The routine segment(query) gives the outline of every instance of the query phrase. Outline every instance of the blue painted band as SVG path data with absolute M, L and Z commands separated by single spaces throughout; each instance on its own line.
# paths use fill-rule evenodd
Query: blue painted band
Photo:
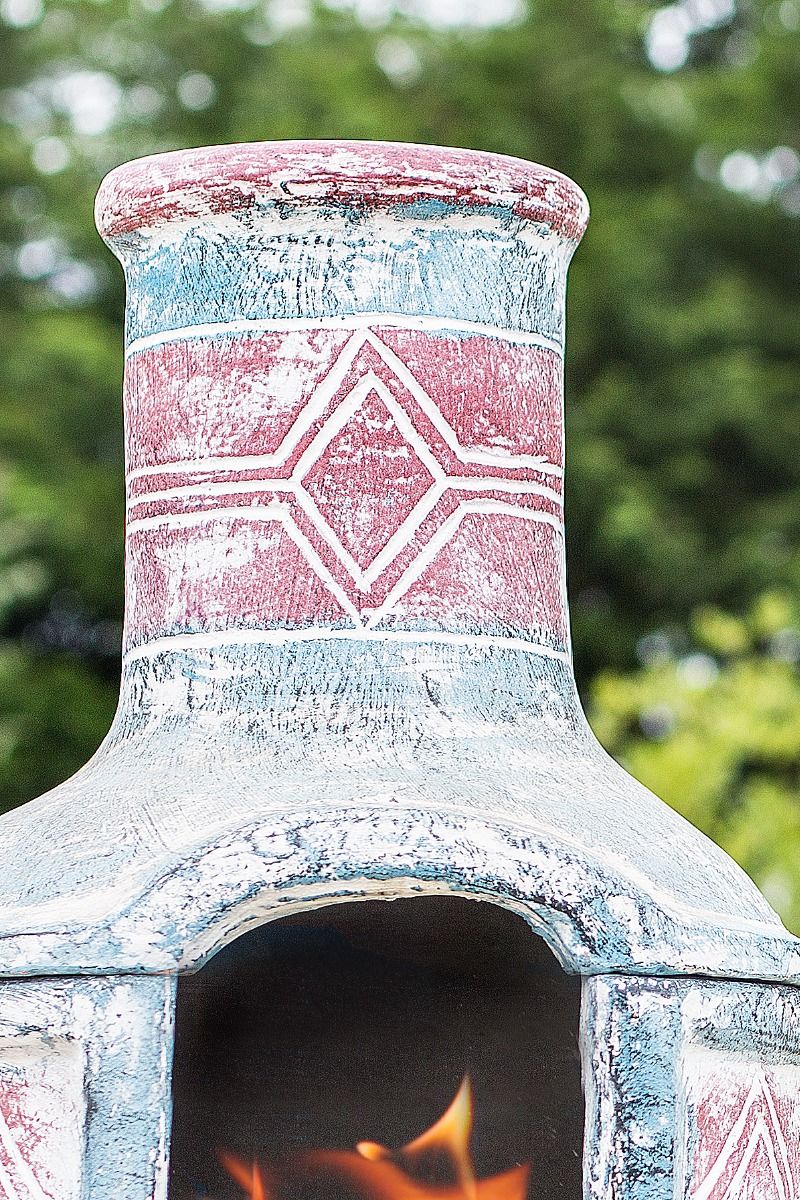
M 504 222 L 483 221 L 479 227 L 466 216 L 454 218 L 445 227 L 421 219 L 397 221 L 384 218 L 378 231 L 362 220 L 343 223 L 338 209 L 335 221 L 282 222 L 274 213 L 220 218 L 220 232 L 215 232 L 216 219 L 177 228 L 169 241 L 153 242 L 142 236 L 118 248 L 126 264 L 129 290 L 127 341 L 191 325 L 231 321 L 329 318 L 374 311 L 473 322 L 492 328 L 537 334 L 563 342 L 565 276 L 572 245 L 554 235 L 524 239 Z

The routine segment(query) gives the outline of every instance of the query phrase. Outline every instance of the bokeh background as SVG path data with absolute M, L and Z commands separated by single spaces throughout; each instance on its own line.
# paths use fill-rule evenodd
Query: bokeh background
M 597 733 L 614 756 L 735 855 L 794 929 L 800 931 L 800 10 L 800 0 L 684 0 L 661 7 L 635 0 L 26 0 L 0 0 L 0 801 L 8 809 L 61 781 L 89 756 L 107 730 L 116 701 L 122 607 L 123 470 L 120 401 L 123 293 L 121 272 L 94 232 L 91 203 L 102 175 L 119 162 L 144 153 L 205 143 L 295 137 L 385 138 L 476 147 L 535 159 L 571 174 L 589 194 L 594 218 L 571 271 L 568 317 L 568 557 L 576 666 L 581 692 Z

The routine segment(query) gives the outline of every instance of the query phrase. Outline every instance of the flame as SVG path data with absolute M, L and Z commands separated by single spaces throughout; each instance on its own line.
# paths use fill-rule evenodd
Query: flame
M 255 1162 L 250 1166 L 227 1153 L 219 1152 L 221 1163 L 250 1200 L 280 1200 L 284 1189 L 293 1192 L 298 1182 L 327 1181 L 350 1194 L 353 1200 L 526 1200 L 529 1176 L 529 1165 L 519 1165 L 508 1171 L 483 1180 L 476 1179 L 470 1153 L 470 1143 L 473 1120 L 473 1099 L 469 1078 L 465 1076 L 457 1093 L 447 1110 L 429 1129 L 399 1150 L 394 1151 L 376 1142 L 364 1141 L 357 1143 L 354 1151 L 319 1150 L 300 1155 L 286 1164 L 283 1170 L 267 1171 Z M 438 1181 L 434 1184 L 425 1181 L 433 1174 Z
M 266 1200 L 266 1190 L 260 1165 L 255 1162 L 249 1167 L 232 1156 L 224 1152 L 220 1152 L 219 1156 L 222 1164 L 234 1180 L 239 1184 L 252 1200 Z

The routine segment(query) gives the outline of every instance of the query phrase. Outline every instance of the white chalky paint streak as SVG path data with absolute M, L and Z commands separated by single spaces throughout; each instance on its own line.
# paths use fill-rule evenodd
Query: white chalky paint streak
M 783 1165 L 786 1179 L 790 1183 L 791 1200 L 794 1200 L 795 1194 L 793 1175 L 789 1158 L 787 1142 L 784 1136 L 783 1126 L 776 1110 L 773 1095 L 766 1078 L 762 1073 L 761 1079 L 762 1083 L 762 1091 L 767 1107 L 777 1142 L 777 1146 Z
M 740 1189 L 743 1182 L 747 1179 L 750 1166 L 760 1143 L 764 1145 L 770 1165 L 771 1174 L 779 1194 L 780 1200 L 788 1200 L 786 1190 L 780 1175 L 773 1145 L 763 1117 L 759 1116 L 749 1139 L 743 1156 L 731 1182 L 723 1194 L 721 1200 L 738 1200 L 742 1195 Z
M 128 535 L 160 527 L 185 528 L 198 527 L 218 520 L 279 521 L 320 579 L 359 627 L 364 624 L 361 615 L 325 566 L 313 546 L 297 527 L 287 506 L 280 503 L 212 509 L 197 512 L 173 514 L 160 514 L 131 521 L 128 525 Z M 369 618 L 366 627 L 371 628 L 390 613 L 397 603 L 455 534 L 465 516 L 472 514 L 484 515 L 501 514 L 549 525 L 559 534 L 563 534 L 563 523 L 550 514 L 494 500 L 469 500 L 460 502 L 458 509 L 446 519 L 391 590 L 384 602 Z M 376 578 L 384 566 L 375 571 L 376 557 L 369 572 L 363 572 L 305 493 L 299 493 L 298 500 L 324 540 L 339 558 L 359 589 L 366 592 L 371 585 L 370 576 Z M 396 557 L 403 547 L 393 547 L 392 558 Z M 411 513 L 409 520 L 418 512 L 419 504 Z M 406 544 L 413 534 L 406 531 Z M 417 526 L 427 513 L 416 521 Z
M 318 431 L 297 462 L 290 481 L 272 490 L 290 490 L 328 548 L 337 556 L 359 590 L 366 593 L 395 558 L 404 550 L 451 482 L 398 400 L 373 371 L 367 371 Z M 363 570 L 327 521 L 301 482 L 330 444 L 373 392 L 378 395 L 394 420 L 396 427 L 435 481 L 368 566 Z M 321 417 L 343 381 L 359 350 L 369 343 L 414 396 L 442 437 L 463 463 L 488 458 L 512 466 L 531 459 L 531 455 L 506 458 L 489 451 L 465 451 L 460 445 L 454 431 L 402 361 L 369 332 L 351 337 L 332 368 L 273 455 L 258 456 L 265 467 L 283 462 L 317 418 Z M 247 509 L 141 518 L 130 522 L 129 532 L 167 523 L 185 528 L 189 517 L 193 523 L 240 511 L 242 519 L 264 519 L 270 507 L 304 553 L 310 544 L 300 533 L 284 506 L 254 506 Z M 455 533 L 465 512 L 504 512 L 536 519 L 529 511 L 491 502 L 462 501 L 456 514 L 446 521 L 422 553 L 420 571 Z M 419 558 L 404 575 L 369 624 L 380 621 L 420 574 L 413 574 Z M 562 502 L 555 490 L 522 481 L 496 481 L 517 494 L 540 494 Z M 495 480 L 462 479 L 471 488 L 491 489 Z M 333 577 L 319 572 L 320 561 L 314 552 L 310 563 L 330 589 Z M 171 498 L 191 490 L 171 489 L 150 494 L 152 498 Z M 236 486 L 238 494 L 259 490 L 254 481 Z M 205 495 L 222 494 L 225 485 L 206 485 Z M 142 468 L 128 476 L 132 480 L 155 468 Z M 129 508 L 146 502 L 140 495 L 129 502 Z M 345 610 L 353 617 L 357 611 L 348 600 Z M 533 459 L 539 470 L 546 466 L 538 456 Z M 340 589 L 334 592 L 340 604 L 345 593 Z M 171 464 L 171 470 L 181 469 L 184 464 Z M 158 470 L 166 474 L 170 468 L 163 466 Z M 259 480 L 262 490 L 267 481 Z M 242 462 L 232 457 L 228 462 Z
M 441 549 L 454 537 L 465 517 L 469 515 L 503 515 L 548 525 L 559 534 L 563 533 L 562 523 L 550 514 L 516 506 L 498 500 L 470 500 L 460 502 L 458 509 L 447 518 L 388 594 L 384 602 L 368 620 L 367 627 L 372 628 L 387 616 L 432 562 Z
M 446 477 L 441 466 L 417 433 L 407 415 L 392 395 L 372 372 L 368 372 L 318 433 L 299 460 L 292 475 L 298 502 L 323 539 L 340 559 L 359 590 L 367 592 L 383 571 L 409 543 L 424 520 L 430 513 L 446 488 Z M 417 503 L 396 531 L 366 569 L 362 569 L 342 543 L 301 482 L 336 435 L 356 413 L 366 398 L 374 391 L 381 398 L 394 420 L 396 427 L 434 479 L 434 484 Z
M 487 448 L 467 449 L 460 444 L 455 432 L 436 404 L 422 387 L 405 363 L 371 331 L 364 335 L 366 341 L 379 355 L 392 372 L 414 397 L 434 427 L 452 451 L 461 462 L 513 468 L 531 468 L 556 473 L 543 456 L 529 455 L 509 455 Z M 564 469 L 555 468 L 560 474 Z
M 241 319 L 223 322 L 206 322 L 167 330 L 133 339 L 126 348 L 126 357 L 172 342 L 199 338 L 252 333 L 323 329 L 334 330 L 362 329 L 377 325 L 421 331 L 440 332 L 452 331 L 485 336 L 510 343 L 539 347 L 563 356 L 563 346 L 560 341 L 539 333 L 506 328 L 463 319 L 408 315 L 392 312 L 373 311 L 334 317 L 251 319 Z
M 736 1120 L 727 1137 L 719 1156 L 700 1187 L 693 1192 L 693 1200 L 707 1200 L 723 1173 L 731 1157 L 741 1140 L 751 1109 L 760 1090 L 758 1080 L 755 1080 Z
M 380 631 L 363 628 L 351 630 L 320 627 L 310 627 L 301 629 L 240 629 L 162 636 L 148 641 L 127 651 L 123 656 L 123 664 L 169 652 L 195 652 L 200 649 L 224 649 L 230 646 L 263 644 L 281 646 L 312 641 L 366 641 L 411 644 L 417 643 L 450 645 L 478 649 L 491 648 L 519 650 L 553 659 L 569 665 L 571 660 L 568 654 L 532 640 L 504 636 L 460 634 L 444 632 Z
M 344 591 L 325 566 L 313 546 L 297 527 L 287 506 L 277 502 L 273 504 L 216 509 L 194 513 L 168 514 L 142 518 L 129 523 L 127 532 L 129 536 L 137 532 L 159 527 L 182 528 L 198 527 L 216 520 L 273 521 L 279 522 L 311 567 L 358 627 L 362 624 L 361 616 Z
M 428 489 L 370 564 L 363 570 L 343 545 L 302 484 L 294 480 L 255 480 L 232 484 L 217 482 L 204 485 L 188 485 L 140 495 L 127 502 L 128 514 L 148 504 L 173 500 L 244 494 L 256 496 L 264 492 L 281 492 L 292 494 L 321 537 L 339 558 L 359 589 L 366 592 L 409 543 L 419 528 L 448 490 L 481 490 L 506 492 L 516 495 L 540 496 L 563 506 L 563 497 L 547 486 L 523 481 L 482 479 L 463 477 L 443 477 Z M 129 518 L 128 532 L 142 527 L 143 522 L 165 523 L 166 519 L 186 515 L 212 520 L 218 513 L 240 512 L 246 520 L 248 512 L 265 510 L 254 502 L 248 506 L 204 510 L 191 514 L 163 514 L 155 517 Z M 551 517 L 553 525 L 563 533 L 563 523 Z M 476 501 L 461 501 L 462 505 L 475 505 Z
M 239 469 L 248 469 L 279 466 L 283 464 L 308 430 L 323 416 L 325 411 L 346 377 L 358 352 L 364 344 L 364 336 L 355 334 L 345 345 L 326 376 L 315 389 L 276 451 L 268 454 L 241 456 L 228 456 L 216 459 L 210 458 L 175 463 L 170 465 L 172 471 L 209 470 L 221 464 L 228 467 L 234 462 Z M 128 473 L 129 482 L 141 477 L 165 472 L 165 468 L 159 464 L 136 469 Z
M 372 371 L 367 371 L 315 436 L 298 461 L 292 473 L 292 478 L 298 482 L 313 467 L 329 444 L 355 414 L 373 390 L 378 395 L 392 416 L 399 431 L 434 477 L 438 479 L 444 478 L 444 471 L 424 440 L 415 428 L 408 415 L 389 390 Z
M 770 1163 L 771 1170 L 782 1200 L 794 1200 L 795 1194 L 787 1146 L 771 1092 L 763 1072 L 759 1070 L 738 1116 L 728 1135 L 717 1159 L 702 1183 L 693 1193 L 692 1200 L 709 1200 L 734 1155 L 740 1147 L 743 1135 L 752 1110 L 759 1100 L 765 1101 L 770 1118 L 769 1127 L 762 1114 L 758 1116 L 733 1179 L 723 1194 L 722 1200 L 738 1197 L 738 1190 L 758 1147 L 759 1141 L 763 1141 Z M 783 1180 L 789 1181 L 790 1189 L 788 1194 Z M 777 1159 L 779 1154 L 783 1168 L 781 1173 Z
M 127 501 L 126 510 L 130 513 L 145 505 L 175 500 L 267 492 L 282 492 L 293 494 L 306 490 L 292 480 L 263 477 L 244 481 L 216 481 L 204 483 L 182 485 L 157 491 L 138 494 Z M 441 488 L 436 487 L 437 494 L 442 494 L 447 490 L 482 490 L 504 492 L 516 495 L 534 495 L 549 499 L 560 507 L 564 506 L 562 495 L 547 485 L 522 480 L 488 477 L 444 476 Z

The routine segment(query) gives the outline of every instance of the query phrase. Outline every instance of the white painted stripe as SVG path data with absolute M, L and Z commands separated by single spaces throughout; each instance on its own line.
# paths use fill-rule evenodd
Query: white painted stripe
M 724 1172 L 732 1155 L 741 1141 L 751 1111 L 755 1102 L 761 1093 L 761 1085 L 758 1076 L 752 1084 L 747 1097 L 734 1124 L 731 1128 L 720 1152 L 709 1172 L 701 1184 L 692 1194 L 694 1200 L 707 1200 L 710 1196 Z
M 266 492 L 277 492 L 293 494 L 297 489 L 296 485 L 292 480 L 266 478 L 252 479 L 254 480 L 229 482 L 217 481 L 204 484 L 189 484 L 152 492 L 147 492 L 131 497 L 127 502 L 126 508 L 129 514 L 143 505 L 185 499 L 224 496 L 255 494 Z
M 413 508 L 406 518 L 363 572 L 362 579 L 359 585 L 362 591 L 368 591 L 381 575 L 414 538 L 422 524 L 432 512 L 447 489 L 445 482 L 433 485 Z
M 794 1200 L 795 1194 L 786 1141 L 769 1086 L 763 1072 L 759 1069 L 741 1110 L 708 1174 L 693 1194 L 693 1200 L 708 1200 L 731 1163 L 739 1155 L 733 1179 L 725 1189 L 722 1200 L 732 1200 L 739 1195 L 739 1190 L 760 1141 L 764 1145 L 770 1164 L 771 1171 L 782 1200 Z M 759 1101 L 765 1101 L 769 1123 L 761 1112 L 757 1112 L 754 1126 L 744 1147 L 743 1138 L 750 1117 Z
M 408 415 L 393 395 L 373 371 L 367 371 L 331 415 L 303 452 L 292 473 L 292 478 L 299 482 L 318 460 L 328 445 L 356 413 L 370 393 L 375 391 L 389 411 L 398 430 L 436 480 L 444 478 L 444 471 L 425 441 L 414 427 Z
M 186 474 L 270 470 L 282 464 L 283 458 L 278 462 L 275 454 L 258 455 L 220 456 L 188 460 L 177 460 L 136 468 L 128 473 L 127 480 L 130 485 L 141 478 Z M 525 456 L 526 461 L 518 462 L 519 457 L 504 459 L 499 456 L 483 464 L 506 469 L 528 469 L 549 477 L 560 479 L 565 475 L 563 468 L 543 457 Z M 492 480 L 492 486 L 502 487 L 502 478 L 486 477 Z M 257 485 L 261 480 L 255 479 L 248 482 Z
M 305 556 L 311 566 L 345 609 L 361 625 L 361 618 L 344 591 L 324 565 L 313 546 L 298 528 L 287 506 L 281 502 L 206 509 L 193 512 L 157 514 L 128 522 L 127 534 L 163 527 L 183 529 L 201 526 L 217 520 L 278 521 Z M 455 534 L 464 518 L 470 514 L 485 515 L 500 514 L 548 525 L 563 537 L 563 522 L 552 514 L 496 500 L 475 499 L 460 501 L 458 508 L 446 519 L 402 575 L 367 623 L 371 628 L 386 616 L 430 564 L 438 553 Z M 416 530 L 440 498 L 441 483 L 431 488 L 415 507 L 397 531 L 368 567 L 362 570 L 317 508 L 310 496 L 300 487 L 296 494 L 296 499 L 326 545 L 338 558 L 360 591 L 367 593 L 376 580 L 412 539 Z
M 547 485 L 527 481 L 486 476 L 488 477 L 448 477 L 446 481 L 448 489 L 473 491 L 480 490 L 505 492 L 516 495 L 537 495 L 551 500 L 559 506 L 563 508 L 563 495 Z
M 452 451 L 461 462 L 487 465 L 509 469 L 522 468 L 545 469 L 543 456 L 522 454 L 509 455 L 492 448 L 484 447 L 468 449 L 461 445 L 455 432 L 436 404 L 420 384 L 403 360 L 368 330 L 364 335 L 364 339 L 379 355 L 392 372 L 415 398 L 423 411 Z
M 765 1148 L 770 1166 L 771 1175 L 779 1194 L 779 1200 L 788 1200 L 786 1190 L 778 1168 L 773 1145 L 763 1117 L 759 1116 L 748 1141 L 746 1149 L 731 1182 L 723 1194 L 720 1200 L 740 1200 L 742 1184 L 749 1177 L 751 1164 L 760 1143 Z
M 360 591 L 367 592 L 386 569 L 413 539 L 422 524 L 449 489 L 462 488 L 506 491 L 516 495 L 538 495 L 562 503 L 561 497 L 547 486 L 518 481 L 499 481 L 499 488 L 481 479 L 444 478 L 433 483 L 371 562 L 362 570 L 300 482 L 263 480 L 227 486 L 221 483 L 182 487 L 143 495 L 128 503 L 129 515 L 144 504 L 160 501 L 219 495 L 279 492 L 291 493 L 326 545 L 337 556 Z M 271 511 L 282 521 L 290 536 L 300 535 L 285 506 L 251 504 L 202 509 L 187 513 L 165 513 L 147 517 L 129 519 L 128 532 L 165 525 L 185 528 L 218 518 L 252 520 L 270 519 Z M 563 534 L 563 522 L 551 515 L 491 501 L 468 500 L 461 502 L 457 513 L 503 511 L 532 519 L 545 520 Z M 440 528 L 448 531 L 445 541 L 455 532 L 452 514 Z
M 273 467 L 282 465 L 305 434 L 323 415 L 333 397 L 343 382 L 352 365 L 354 358 L 365 342 L 364 335 L 355 334 L 349 339 L 327 374 L 302 409 L 275 453 L 249 456 L 227 456 L 223 458 L 193 460 L 143 467 L 128 473 L 129 482 L 141 477 L 177 472 L 228 469 L 247 470 Z
M 257 494 L 261 492 L 277 492 L 293 494 L 299 490 L 299 485 L 292 480 L 264 478 L 231 482 L 217 481 L 204 484 L 190 484 L 137 495 L 127 501 L 127 511 L 131 513 L 142 505 L 176 500 L 231 495 Z M 527 481 L 488 477 L 445 477 L 442 482 L 441 494 L 450 489 L 472 491 L 480 490 L 504 492 L 516 495 L 537 495 L 549 499 L 561 507 L 563 503 L 562 495 L 546 485 Z
M 782 1124 L 777 1112 L 771 1090 L 762 1070 L 761 1075 L 762 1092 L 766 1101 L 772 1127 L 783 1167 L 785 1180 L 789 1181 L 791 1200 L 794 1200 L 795 1194 L 793 1182 L 793 1174 L 790 1163 L 788 1146 L 785 1138 Z
M 286 514 L 286 507 L 278 503 L 263 505 L 253 505 L 202 510 L 194 512 L 156 514 L 130 521 L 127 526 L 127 533 L 131 534 L 160 527 L 184 529 L 199 526 L 216 520 L 271 521 L 284 521 Z
M 360 641 L 411 644 L 418 643 L 451 645 L 477 649 L 488 648 L 519 650 L 530 654 L 543 656 L 570 665 L 571 660 L 568 654 L 545 645 L 519 638 L 488 635 L 476 635 L 441 632 L 379 631 L 367 629 L 329 629 L 321 627 L 298 629 L 251 629 L 162 636 L 126 652 L 123 656 L 123 664 L 163 653 L 222 648 L 240 645 L 261 645 L 281 646 L 316 641 Z
M 296 495 L 297 502 L 314 527 L 322 542 L 339 560 L 358 588 L 364 590 L 361 568 L 349 550 L 345 547 L 336 533 L 321 514 L 308 493 L 300 489 Z
M 215 519 L 238 519 L 254 521 L 277 521 L 299 549 L 312 569 L 334 596 L 342 608 L 354 621 L 357 625 L 361 625 L 361 616 L 342 588 L 322 561 L 314 547 L 297 527 L 286 505 L 277 502 L 267 505 L 256 505 L 203 511 L 194 513 L 164 514 L 143 518 L 129 523 L 127 529 L 128 534 L 161 526 L 173 528 L 188 528 L 200 526 Z
M 519 330 L 462 319 L 375 311 L 338 316 L 303 318 L 259 318 L 203 323 L 169 329 L 134 339 L 126 346 L 126 358 L 146 350 L 171 342 L 207 337 L 266 332 L 285 332 L 321 329 L 357 330 L 379 325 L 423 331 L 438 332 L 452 331 L 480 335 L 517 344 L 533 346 L 549 350 L 561 356 L 563 352 L 563 345 L 559 340 L 531 331 Z
M 449 485 L 445 471 L 393 393 L 372 370 L 367 370 L 324 422 L 298 460 L 290 481 L 282 481 L 281 491 L 290 491 L 326 546 L 336 556 L 361 592 L 365 593 L 412 540 Z M 373 560 L 363 569 L 326 519 L 301 481 L 372 392 L 376 392 L 390 413 L 398 431 L 429 472 L 432 484 Z M 256 457 L 264 471 L 282 464 L 317 420 L 321 419 L 363 345 L 370 345 L 415 399 L 457 458 L 463 462 L 544 471 L 553 467 L 538 456 L 523 455 L 505 456 L 487 448 L 468 450 L 461 446 L 454 430 L 402 361 L 369 331 L 353 333 L 334 364 L 290 428 L 276 453 Z M 278 520 L 340 604 L 361 625 L 361 617 L 293 520 L 287 505 L 277 502 L 206 509 L 194 512 L 157 514 L 129 520 L 128 535 L 158 527 L 191 528 L 216 520 L 264 521 Z M 510 515 L 549 524 L 561 534 L 562 522 L 553 515 L 501 501 L 477 499 L 460 500 L 457 511 L 448 517 L 397 582 L 368 623 L 373 626 L 386 616 L 455 533 L 467 513 Z M 528 481 L 503 481 L 492 479 L 483 483 L 483 489 L 506 490 L 511 494 L 539 494 L 561 502 L 554 490 Z M 268 489 L 268 479 L 238 482 L 236 490 L 242 495 Z M 205 495 L 224 494 L 223 482 L 203 485 L 184 485 Z M 163 464 L 130 472 L 129 480 L 166 472 Z M 191 493 L 175 487 L 150 494 L 168 499 Z M 253 464 L 253 459 L 231 458 L 241 470 L 244 461 Z M 129 508 L 139 507 L 145 500 L 140 496 L 131 501 Z M 469 490 L 476 490 L 482 482 L 469 479 Z M 171 464 L 171 470 L 187 469 L 188 464 Z
M 321 560 L 316 550 L 307 538 L 297 527 L 288 512 L 283 520 L 283 525 L 287 534 L 294 542 L 313 570 L 358 627 L 362 624 L 361 615 L 351 601 L 344 590 Z

